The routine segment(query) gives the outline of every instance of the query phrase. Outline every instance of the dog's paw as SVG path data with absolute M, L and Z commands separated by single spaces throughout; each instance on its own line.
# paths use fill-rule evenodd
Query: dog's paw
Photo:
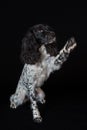
M 77 44 L 75 40 L 75 38 L 71 37 L 73 38 L 70 38 L 67 42 L 65 46 L 65 50 L 69 53 L 77 46 Z
M 10 106 L 10 108 L 16 109 L 17 107 L 15 103 L 11 103 Z
M 34 118 L 34 122 L 39 123 L 43 122 L 42 121 L 42 117 L 41 116 L 39 117 Z
M 45 104 L 47 102 L 45 101 L 47 100 L 43 99 L 39 101 L 41 104 Z

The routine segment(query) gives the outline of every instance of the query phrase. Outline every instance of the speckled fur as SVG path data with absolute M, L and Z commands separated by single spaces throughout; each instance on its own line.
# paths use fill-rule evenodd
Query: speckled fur
M 33 117 L 34 121 L 39 122 L 43 121 L 41 116 L 37 105 L 37 102 L 43 103 L 41 104 L 45 103 L 45 95 L 41 88 L 40 88 L 43 84 L 49 77 L 52 72 L 60 69 L 62 65 L 67 59 L 72 49 L 73 50 L 75 48 L 76 44 L 75 40 L 72 37 L 66 44 L 63 48 L 59 53 L 57 56 L 50 56 L 50 54 L 48 54 L 44 45 L 42 45 L 39 49 L 40 54 L 41 52 L 41 56 L 40 61 L 33 65 L 27 64 L 24 65 L 23 70 L 18 83 L 16 91 L 10 98 L 11 105 L 9 105 L 13 108 L 15 108 L 22 104 L 26 101 L 26 96 L 28 101 L 29 99 L 31 103 L 32 114 L 33 112 Z

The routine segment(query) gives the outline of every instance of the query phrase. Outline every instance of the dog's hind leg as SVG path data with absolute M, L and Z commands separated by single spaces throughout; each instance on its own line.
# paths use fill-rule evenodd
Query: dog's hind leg
M 37 101 L 43 104 L 46 102 L 45 99 L 45 94 L 42 89 L 37 87 L 35 90 L 36 98 Z

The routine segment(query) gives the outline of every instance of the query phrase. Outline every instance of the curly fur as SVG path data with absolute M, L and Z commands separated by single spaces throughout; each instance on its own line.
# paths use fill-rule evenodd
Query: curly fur
M 49 26 L 39 24 L 41 25 L 36 25 L 31 28 L 27 33 L 23 40 L 22 41 L 22 45 L 21 58 L 24 63 L 24 66 L 18 83 L 17 88 L 15 92 L 10 98 L 11 105 L 10 103 L 11 108 L 15 108 L 22 104 L 28 100 L 30 100 L 31 104 L 30 103 L 31 107 L 34 121 L 39 122 L 43 121 L 39 111 L 37 103 L 38 102 L 43 103 L 41 104 L 45 103 L 45 94 L 41 88 L 40 88 L 43 84 L 49 77 L 52 72 L 60 69 L 62 65 L 67 59 L 71 51 L 75 48 L 76 44 L 75 39 L 73 38 L 70 39 L 65 45 L 62 50 L 58 53 L 57 49 L 55 33 L 51 30 Z
M 58 51 L 57 47 L 56 38 L 55 34 L 51 27 L 50 27 L 46 25 L 38 24 L 40 25 L 36 25 L 30 28 L 23 39 L 22 41 L 21 56 L 20 54 L 21 60 L 24 63 L 31 64 L 35 64 L 39 60 L 41 55 L 39 51 L 39 48 L 42 46 L 40 45 L 45 45 L 47 50 L 47 54 L 48 53 L 52 56 L 53 56 L 57 55 Z M 50 42 L 51 42 L 52 38 L 53 39 L 55 40 L 52 43 L 52 46 Z

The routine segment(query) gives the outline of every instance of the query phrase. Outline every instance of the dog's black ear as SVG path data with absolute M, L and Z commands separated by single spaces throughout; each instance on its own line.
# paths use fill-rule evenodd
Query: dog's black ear
M 29 61 L 29 52 L 31 48 L 31 43 L 32 35 L 29 31 L 23 39 L 22 38 L 22 42 L 21 51 L 20 58 L 23 64 L 24 63 L 28 63 Z
M 31 64 L 35 64 L 37 62 L 38 58 L 39 54 L 40 55 L 38 50 L 39 48 L 39 44 L 37 44 L 37 42 L 32 32 L 28 31 L 30 32 L 27 32 L 26 36 L 23 38 L 22 42 L 21 51 L 20 58 L 22 62 L 22 63 L 26 64 L 24 63 Z

